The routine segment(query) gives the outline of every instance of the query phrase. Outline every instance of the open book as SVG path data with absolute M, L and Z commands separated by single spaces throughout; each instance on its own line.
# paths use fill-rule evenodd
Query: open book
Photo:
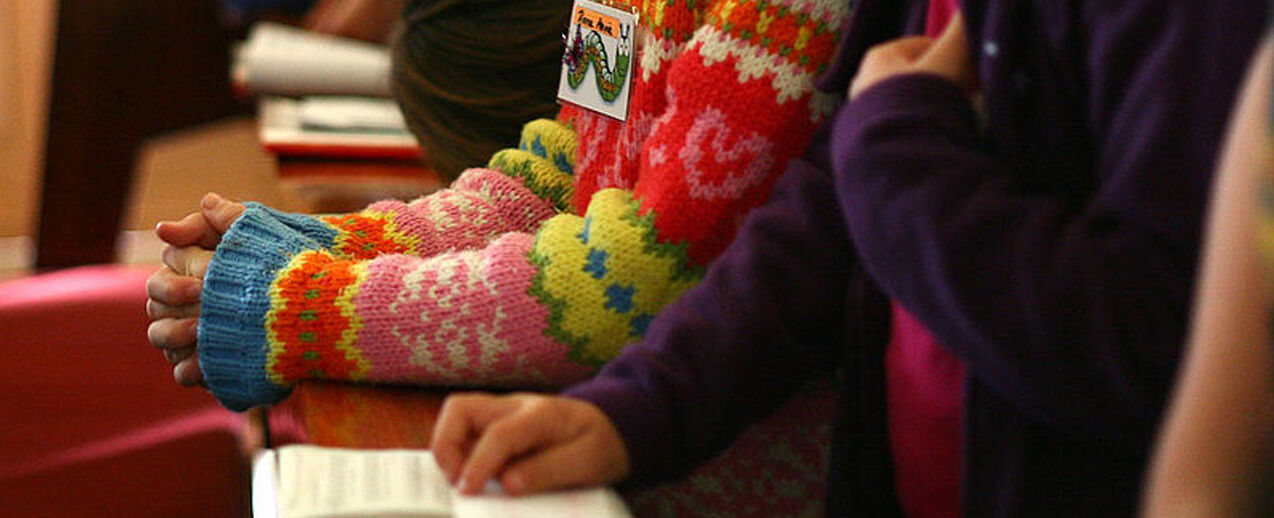
M 232 81 L 236 87 L 255 93 L 286 95 L 332 94 L 389 97 L 391 93 L 389 82 L 391 58 L 387 47 L 357 40 L 335 37 L 275 23 L 260 23 L 254 26 L 246 42 L 237 49 L 232 70 Z
M 259 102 L 260 142 L 264 148 L 276 154 L 299 156 L 321 156 L 343 158 L 379 158 L 409 160 L 422 156 L 422 149 L 414 135 L 410 133 L 396 104 L 388 99 L 316 96 L 299 99 L 266 96 Z
M 615 491 L 603 488 L 587 489 L 521 497 L 504 496 L 493 486 L 485 495 L 461 496 L 451 487 L 428 450 L 355 450 L 302 445 L 291 445 L 261 452 L 253 467 L 253 514 L 257 518 L 423 517 L 487 518 L 496 517 L 577 517 L 618 518 L 631 516 Z

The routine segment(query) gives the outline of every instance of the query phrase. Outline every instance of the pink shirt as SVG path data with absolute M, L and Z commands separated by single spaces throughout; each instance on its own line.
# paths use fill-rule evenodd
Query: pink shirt
M 963 363 L 938 343 L 926 329 L 899 304 L 894 302 L 891 338 L 885 357 L 889 434 L 895 470 L 896 490 L 905 515 L 911 517 L 960 517 L 960 489 L 963 394 L 965 373 Z M 926 35 L 938 36 L 958 9 L 957 0 L 931 0 L 926 18 Z

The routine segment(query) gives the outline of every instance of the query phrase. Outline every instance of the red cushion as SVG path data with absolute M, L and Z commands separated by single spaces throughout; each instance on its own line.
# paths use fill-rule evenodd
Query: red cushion
M 149 514 L 227 516 L 224 499 L 241 499 L 246 478 L 235 434 L 241 429 L 241 418 L 220 408 L 203 390 L 179 388 L 173 381 L 169 365 L 146 340 L 145 281 L 155 267 L 95 266 L 77 268 L 0 283 L 0 364 L 6 367 L 0 380 L 0 501 L 9 505 L 37 495 L 42 487 L 59 497 L 43 501 L 41 515 L 77 515 L 77 510 L 90 509 L 94 515 L 140 516 Z M 164 507 L 171 495 L 180 495 L 182 508 Z M 237 500 L 229 509 L 245 508 Z
M 54 452 L 46 452 L 44 457 L 0 467 L 0 502 L 4 502 L 4 514 L 16 516 L 57 516 L 158 517 L 181 516 L 204 517 L 246 517 L 249 513 L 247 484 L 249 469 L 244 456 L 240 455 L 240 441 L 235 431 L 240 423 L 237 417 L 218 407 L 104 438 L 94 442 Z

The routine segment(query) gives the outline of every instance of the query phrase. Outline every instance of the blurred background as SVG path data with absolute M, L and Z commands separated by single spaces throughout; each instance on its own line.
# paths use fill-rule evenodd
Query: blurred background
M 238 199 L 251 199 L 286 208 L 295 204 L 279 186 L 272 159 L 258 144 L 253 116 L 246 112 L 194 123 L 189 126 L 144 136 L 134 160 L 132 179 L 125 189 L 120 225 L 123 232 L 118 241 L 119 259 L 124 262 L 154 262 L 158 248 L 149 231 L 161 219 L 179 218 L 192 210 L 203 193 L 210 190 Z M 57 0 L 0 0 L 0 280 L 28 273 L 34 264 L 40 215 L 46 131 L 57 22 Z M 214 84 L 226 89 L 226 78 Z M 205 3 L 180 1 L 174 5 Z M 104 59 L 119 55 L 107 52 Z M 162 26 L 163 20 L 149 20 Z M 85 91 L 93 85 L 81 85 Z
M 247 516 L 248 454 L 258 450 L 265 436 L 258 420 L 224 410 L 201 389 L 182 389 L 173 382 L 170 365 L 147 343 L 144 282 L 156 268 L 162 246 L 151 232 L 158 220 L 178 219 L 196 209 L 203 194 L 212 190 L 234 199 L 258 201 L 287 210 L 304 210 L 310 200 L 283 185 L 280 158 L 265 151 L 259 138 L 255 97 L 232 90 L 229 71 L 232 46 L 249 32 L 249 23 L 230 14 L 231 0 L 0 0 L 0 369 L 0 508 L 14 516 Z
M 39 180 L 38 171 L 42 150 L 47 81 L 53 36 L 55 3 L 51 2 L 23 2 L 16 0 L 0 0 L 0 183 L 3 201 L 0 205 L 0 276 L 30 262 L 28 256 L 32 251 L 28 237 L 33 233 Z

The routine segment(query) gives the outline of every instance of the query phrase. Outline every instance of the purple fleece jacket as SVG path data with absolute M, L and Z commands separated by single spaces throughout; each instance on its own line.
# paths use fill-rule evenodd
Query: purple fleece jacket
M 721 449 L 743 425 L 763 416 L 813 372 L 841 368 L 842 396 L 829 477 L 829 514 L 896 514 L 884 420 L 882 359 L 890 312 L 885 294 L 901 303 L 966 364 L 962 505 L 967 516 L 1108 516 L 1134 513 L 1145 462 L 1181 354 L 1213 161 L 1239 81 L 1265 22 L 1266 1 L 1201 2 L 1194 0 L 970 0 L 962 3 L 985 104 L 981 117 L 956 87 L 932 76 L 910 75 L 891 79 L 861 94 L 818 134 L 805 159 L 792 163 L 768 204 L 756 210 L 701 284 L 659 315 L 643 343 L 631 346 L 593 380 L 567 392 L 598 404 L 615 423 L 627 443 L 637 481 L 676 476 Z M 866 47 L 922 28 L 924 1 L 861 0 L 824 88 L 844 91 Z

